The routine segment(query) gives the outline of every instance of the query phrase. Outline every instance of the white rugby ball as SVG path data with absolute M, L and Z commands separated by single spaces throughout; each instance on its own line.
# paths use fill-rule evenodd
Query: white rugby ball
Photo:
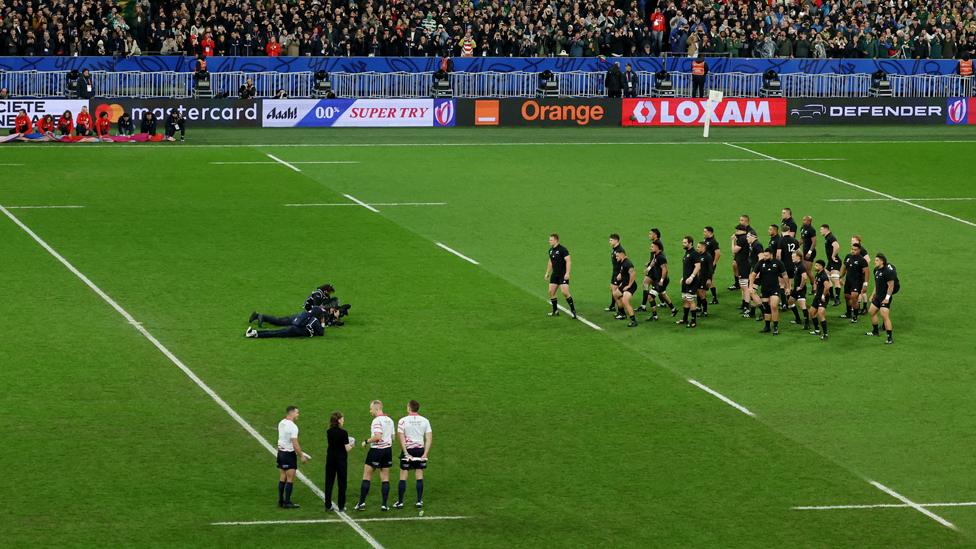
M 350 436 L 348 438 L 350 446 L 351 445 L 355 445 L 356 441 L 354 437 Z

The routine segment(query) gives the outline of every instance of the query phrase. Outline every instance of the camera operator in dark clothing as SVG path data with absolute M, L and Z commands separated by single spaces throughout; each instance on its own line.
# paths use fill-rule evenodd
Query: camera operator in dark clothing
M 146 111 L 142 118 L 140 126 L 140 132 L 146 134 L 153 136 L 157 135 L 157 119 L 152 111 Z
M 327 315 L 325 321 L 327 326 L 340 326 L 345 325 L 340 319 L 348 314 L 349 304 L 340 305 L 338 298 L 334 296 L 335 288 L 330 284 L 324 284 L 313 291 L 305 301 L 304 307 L 306 311 L 310 311 L 316 307 L 321 307 L 327 310 Z
M 128 113 L 124 113 L 118 118 L 117 125 L 118 135 L 123 136 L 129 136 L 133 135 L 134 131 L 134 126 L 131 118 Z
M 175 141 L 175 133 L 180 132 L 180 142 L 185 141 L 185 120 L 178 111 L 172 109 L 166 119 L 165 126 L 165 135 L 167 140 L 171 141 Z
M 265 322 L 277 326 L 286 326 L 279 330 L 266 330 L 258 331 L 250 327 L 246 329 L 245 337 L 252 338 L 283 338 L 324 336 L 325 318 L 327 314 L 326 309 L 319 307 L 313 307 L 312 311 L 303 311 L 294 315 L 285 317 L 276 317 L 255 312 L 250 315 L 249 323 L 258 322 L 258 326 L 262 327 Z
M 240 86 L 239 91 L 239 99 L 254 99 L 256 96 L 256 89 L 252 79 L 248 78 L 245 83 Z

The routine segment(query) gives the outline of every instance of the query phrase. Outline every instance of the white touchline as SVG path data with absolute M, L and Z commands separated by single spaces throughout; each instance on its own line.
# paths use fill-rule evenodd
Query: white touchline
M 405 202 L 401 203 L 370 203 L 369 206 L 442 206 L 448 204 L 445 202 Z M 348 203 L 294 203 L 290 204 L 283 204 L 287 207 L 321 207 L 344 206 L 360 206 L 360 204 Z
M 848 505 L 801 506 L 795 506 L 790 508 L 793 510 L 838 510 L 861 509 L 888 508 L 909 508 L 913 506 L 906 504 L 850 504 Z M 945 503 L 920 503 L 917 505 L 924 508 L 935 507 L 969 507 L 976 506 L 976 502 L 949 502 Z
M 267 161 L 215 161 L 209 163 L 213 165 L 271 165 L 279 163 L 279 161 L 275 161 L 271 162 Z M 306 164 L 356 164 L 361 163 L 358 161 L 293 161 L 289 164 L 301 165 Z
M 976 228 L 976 223 L 924 206 L 909 201 L 901 198 L 860 185 L 820 172 L 811 169 L 797 164 L 762 153 L 756 151 L 736 144 L 725 142 L 725 145 L 785 164 L 809 173 L 864 191 L 926 211 Z
M 938 198 L 905 198 L 900 200 L 912 202 L 923 201 L 969 201 L 976 200 L 976 198 L 970 197 L 940 197 Z M 844 199 L 832 198 L 834 199 L 824 199 L 824 201 L 831 202 L 878 202 L 897 201 L 889 198 L 864 198 L 858 199 L 854 198 Z
M 40 237 L 6 208 L 0 204 L 0 211 L 64 266 L 118 313 L 201 389 L 263 447 L 273 455 L 276 455 L 276 449 L 252 426 L 211 388 L 129 313 Z M 339 517 L 351 527 L 375 549 L 384 549 L 373 537 L 345 513 L 338 513 Z M 324 500 L 324 492 L 302 473 L 298 472 L 296 476 L 320 498 Z
M 344 522 L 340 519 L 298 519 L 294 520 L 278 520 L 256 521 L 215 522 L 210 524 L 216 526 L 240 526 L 263 525 L 313 524 L 334 523 Z M 414 517 L 359 518 L 356 522 L 389 522 L 412 521 L 460 520 L 470 518 L 466 516 L 418 516 Z
M 595 330 L 599 331 L 603 331 L 603 328 L 596 324 L 586 319 L 577 313 L 577 319 L 585 325 Z M 561 304 L 557 305 L 558 309 L 568 314 L 573 314 L 570 310 Z
M 931 511 L 912 501 L 900 494 L 880 483 L 872 480 L 869 482 L 875 487 L 907 505 L 915 509 L 926 516 L 947 527 L 956 530 L 956 526 L 952 523 Z
M 708 159 L 709 162 L 772 162 L 777 160 L 764 158 L 717 158 L 713 159 Z M 844 161 L 844 158 L 792 158 L 788 159 L 782 159 L 780 160 L 797 161 Z
M 266 153 L 266 156 L 283 165 L 299 173 L 301 170 L 294 165 L 290 163 L 286 162 L 275 156 L 269 153 Z
M 689 378 L 687 381 L 695 386 L 712 395 L 748 416 L 755 417 L 755 414 L 753 413 L 745 407 L 739 404 L 718 392 L 703 384 L 694 379 Z
M 83 208 L 86 206 L 78 205 L 36 205 L 34 206 L 7 206 L 6 209 L 76 209 Z
M 368 204 L 348 194 L 343 194 L 343 196 L 354 202 L 358 205 L 363 207 L 375 213 L 379 213 L 379 210 Z
M 463 254 L 440 242 L 435 241 L 434 243 L 439 247 L 457 256 L 466 261 L 475 265 L 480 265 L 479 262 Z

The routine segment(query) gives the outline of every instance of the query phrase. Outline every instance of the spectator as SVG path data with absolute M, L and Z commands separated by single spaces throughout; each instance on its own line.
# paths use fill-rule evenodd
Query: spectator
M 8 88 L 4 87 L 0 89 L 0 100 L 4 100 L 9 99 L 9 92 Z
M 281 46 L 278 42 L 275 36 L 271 36 L 268 42 L 265 47 L 265 52 L 267 56 L 272 57 L 276 57 L 280 56 Z

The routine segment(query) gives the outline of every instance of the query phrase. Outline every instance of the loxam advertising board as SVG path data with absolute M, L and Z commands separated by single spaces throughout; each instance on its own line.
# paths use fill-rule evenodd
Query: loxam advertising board
M 781 98 L 728 98 L 717 104 L 709 111 L 710 104 L 703 98 L 690 99 L 684 98 L 639 98 L 623 100 L 622 125 L 627 126 L 702 126 L 708 116 L 711 126 L 782 126 L 786 124 L 786 100 Z

